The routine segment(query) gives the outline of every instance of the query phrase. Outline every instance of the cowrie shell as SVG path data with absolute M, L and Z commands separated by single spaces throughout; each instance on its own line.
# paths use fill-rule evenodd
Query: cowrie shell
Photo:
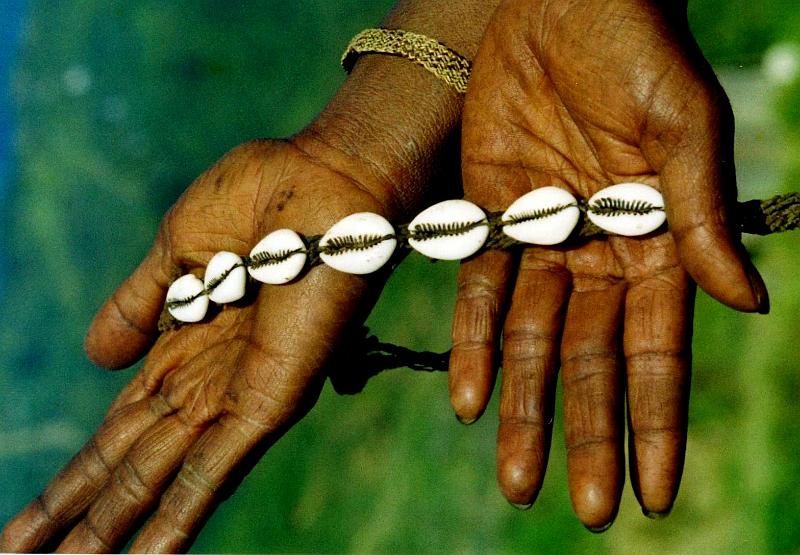
M 501 220 L 504 224 L 502 229 L 505 234 L 518 241 L 526 243 L 541 245 L 553 245 L 561 243 L 567 239 L 577 224 L 580 217 L 580 212 L 575 197 L 563 189 L 553 186 L 546 186 L 529 192 L 515 200 L 503 214 Z
M 242 298 L 245 294 L 246 280 L 246 272 L 241 257 L 234 253 L 226 251 L 221 251 L 214 255 L 209 262 L 205 273 L 204 284 L 210 300 L 220 304 L 234 302 Z
M 266 235 L 251 251 L 248 272 L 257 281 L 269 284 L 284 284 L 296 278 L 300 273 L 305 265 L 307 257 L 306 247 L 301 237 L 291 229 L 279 229 Z
M 319 241 L 320 257 L 325 264 L 341 272 L 352 274 L 367 274 L 377 271 L 391 258 L 397 244 L 395 233 L 391 224 L 379 214 L 362 212 L 349 215 L 332 226 Z
M 408 226 L 409 245 L 422 254 L 430 258 L 444 260 L 457 260 L 469 257 L 480 249 L 488 237 L 489 229 L 485 214 L 481 208 L 470 202 L 459 198 L 440 202 L 426 209 L 416 216 Z M 429 238 L 429 234 L 435 235 Z
M 587 216 L 596 225 L 602 229 L 611 233 L 624 236 L 637 236 L 646 234 L 655 230 L 663 224 L 666 218 L 663 198 L 660 192 L 650 186 L 638 183 L 621 183 L 603 189 L 594 194 L 587 203 Z
M 209 299 L 205 292 L 204 282 L 192 274 L 187 274 L 174 281 L 168 289 L 166 301 L 168 311 L 176 320 L 188 323 L 201 321 L 205 316 L 208 308 Z

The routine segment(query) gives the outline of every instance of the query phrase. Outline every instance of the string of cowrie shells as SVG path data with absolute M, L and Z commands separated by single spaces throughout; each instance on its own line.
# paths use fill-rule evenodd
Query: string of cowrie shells
M 285 284 L 297 279 L 306 268 L 322 263 L 344 273 L 364 275 L 376 272 L 386 265 L 400 248 L 410 248 L 434 260 L 458 260 L 470 257 L 483 248 L 506 248 L 517 245 L 558 245 L 574 235 L 583 212 L 589 220 L 580 229 L 580 236 L 604 234 L 634 237 L 654 232 L 665 223 L 666 216 L 663 197 L 655 188 L 639 183 L 620 183 L 601 190 L 583 203 L 565 190 L 552 185 L 530 191 L 513 202 L 505 212 L 487 214 L 481 207 L 462 199 L 446 200 L 425 209 L 409 223 L 396 228 L 381 215 L 366 212 L 351 214 L 333 225 L 324 235 L 305 238 L 291 229 L 278 229 L 268 234 L 245 256 L 225 251 L 217 253 L 209 262 L 202 280 L 193 274 L 184 275 L 173 282 L 167 292 L 165 308 L 160 324 L 162 331 L 183 323 L 199 322 L 206 317 L 211 302 L 221 305 L 236 302 L 245 296 L 248 280 L 273 285 Z M 798 227 L 800 218 L 800 194 L 792 193 L 764 201 L 753 201 L 738 204 L 737 218 L 743 231 L 762 234 Z

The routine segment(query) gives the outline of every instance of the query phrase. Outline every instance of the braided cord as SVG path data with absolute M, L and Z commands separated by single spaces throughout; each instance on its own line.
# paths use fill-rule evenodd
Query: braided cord
M 394 255 L 398 261 L 411 250 L 409 239 L 428 240 L 466 233 L 478 226 L 488 226 L 490 232 L 481 250 L 498 249 L 508 249 L 528 245 L 503 233 L 503 226 L 509 223 L 502 220 L 502 212 L 491 212 L 485 220 L 427 227 L 409 230 L 408 224 L 397 225 L 395 235 L 371 236 L 349 236 L 325 245 L 319 245 L 323 235 L 306 237 L 307 269 L 322 264 L 320 254 L 329 254 L 369 248 L 385 240 L 394 239 L 398 242 Z M 736 204 L 735 216 L 740 231 L 751 234 L 766 235 L 800 228 L 800 192 L 774 196 L 765 200 L 753 200 Z M 207 284 L 204 290 L 191 297 L 167 302 L 159 322 L 159 329 L 163 331 L 177 327 L 178 323 L 168 312 L 168 308 L 189 304 L 199 297 L 210 293 L 223 282 L 228 273 L 239 267 L 254 268 L 270 263 L 270 260 L 258 256 L 242 258 L 242 263 L 234 266 L 216 279 Z M 595 225 L 587 218 L 583 218 L 571 236 L 571 240 L 584 240 L 609 234 Z M 578 202 L 577 207 L 583 212 L 596 212 L 620 211 L 619 207 L 597 206 L 589 205 L 584 202 Z M 274 260 L 282 260 L 301 251 L 288 251 L 277 256 Z M 642 211 L 642 206 L 624 208 L 629 211 Z
M 452 87 L 459 93 L 465 93 L 471 69 L 471 62 L 461 55 L 436 40 L 421 34 L 403 30 L 379 28 L 375 29 L 367 29 L 357 34 L 348 45 L 341 59 L 341 64 L 346 71 L 351 71 L 359 55 L 366 53 L 380 53 L 403 57 L 421 66 Z
M 338 393 L 348 394 L 360 391 L 370 378 L 385 370 L 406 367 L 416 371 L 435 372 L 447 371 L 449 362 L 450 350 L 440 353 L 417 351 L 389 343 L 380 342 L 375 336 L 369 335 L 369 330 L 364 328 L 360 346 L 356 351 L 362 353 L 359 360 L 364 362 L 350 369 L 351 373 L 345 378 L 338 375 L 331 375 L 331 380 Z M 783 195 L 779 195 L 763 200 L 755 200 L 739 203 L 736 208 L 736 218 L 740 231 L 750 234 L 765 235 L 800 229 L 800 193 L 795 192 Z M 578 236 L 587 238 L 606 234 L 603 230 L 597 227 L 586 219 L 577 233 Z M 499 237 L 495 237 L 500 242 L 495 248 L 503 248 L 518 243 L 512 239 L 505 242 Z M 490 242 L 496 234 L 490 234 Z
M 800 193 L 795 192 L 780 196 L 776 196 L 761 202 L 759 207 L 761 212 L 765 215 L 766 226 L 770 233 L 786 231 L 797 229 L 800 225 Z

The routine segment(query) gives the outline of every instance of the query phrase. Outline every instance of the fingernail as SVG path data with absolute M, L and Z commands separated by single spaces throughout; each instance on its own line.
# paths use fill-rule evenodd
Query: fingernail
M 458 421 L 462 424 L 467 425 L 473 424 L 477 419 L 476 417 L 470 418 L 463 417 L 460 415 L 456 413 L 456 417 Z
M 599 534 L 604 532 L 609 529 L 612 525 L 613 524 L 613 520 L 601 526 L 597 527 L 593 527 L 586 525 L 585 526 L 587 530 L 595 534 Z
M 768 314 L 770 310 L 770 305 L 769 298 L 765 283 L 755 267 L 751 266 L 748 270 L 747 274 L 751 289 L 758 305 L 757 312 L 761 314 Z
M 525 511 L 529 510 L 532 506 L 534 502 L 524 503 L 516 503 L 509 501 L 510 504 L 516 509 L 521 511 Z
M 671 508 L 661 512 L 650 511 L 644 508 L 642 510 L 643 515 L 648 518 L 654 520 L 660 520 L 665 518 L 671 513 Z

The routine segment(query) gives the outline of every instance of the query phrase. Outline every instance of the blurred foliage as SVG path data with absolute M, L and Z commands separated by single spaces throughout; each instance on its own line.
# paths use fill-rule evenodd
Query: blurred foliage
M 357 30 L 376 24 L 391 2 L 301 0 L 297 2 L 210 0 L 32 2 L 13 91 L 18 109 L 16 189 L 0 210 L 10 275 L 0 326 L 0 492 L 0 522 L 4 522 L 43 486 L 100 422 L 105 407 L 132 373 L 107 374 L 90 366 L 79 349 L 94 310 L 144 255 L 162 214 L 192 179 L 230 147 L 256 136 L 283 136 L 298 130 L 320 110 L 344 77 L 337 65 L 340 50 Z M 414 375 L 399 369 L 374 379 L 358 397 L 338 397 L 327 387 L 316 409 L 269 452 L 236 494 L 212 518 L 194 548 L 200 552 L 617 552 L 791 552 L 800 550 L 800 458 L 800 420 L 796 401 L 800 379 L 798 359 L 800 298 L 798 235 L 749 240 L 748 244 L 771 289 L 774 310 L 768 318 L 733 313 L 701 295 L 697 305 L 691 433 L 683 488 L 671 518 L 656 523 L 642 518 L 628 488 L 615 527 L 601 536 L 590 535 L 572 515 L 566 488 L 563 440 L 558 422 L 543 493 L 530 512 L 518 513 L 503 501 L 494 482 L 495 402 L 480 422 L 466 429 L 451 417 L 445 375 Z M 730 92 L 738 120 L 737 153 L 742 194 L 749 198 L 797 188 L 800 81 L 769 84 L 757 68 L 765 51 L 778 42 L 800 41 L 800 15 L 793 1 L 690 1 L 690 16 L 699 41 Z M 447 348 L 456 267 L 411 257 L 395 274 L 369 323 L 380 337 L 419 349 Z
M 713 65 L 719 66 L 723 65 L 740 66 L 760 63 L 761 57 L 767 48 L 774 44 L 785 40 L 796 39 L 800 29 L 800 13 L 794 0 L 765 0 L 761 2 L 754 2 L 746 0 L 689 0 L 689 16 L 692 29 L 706 56 Z

